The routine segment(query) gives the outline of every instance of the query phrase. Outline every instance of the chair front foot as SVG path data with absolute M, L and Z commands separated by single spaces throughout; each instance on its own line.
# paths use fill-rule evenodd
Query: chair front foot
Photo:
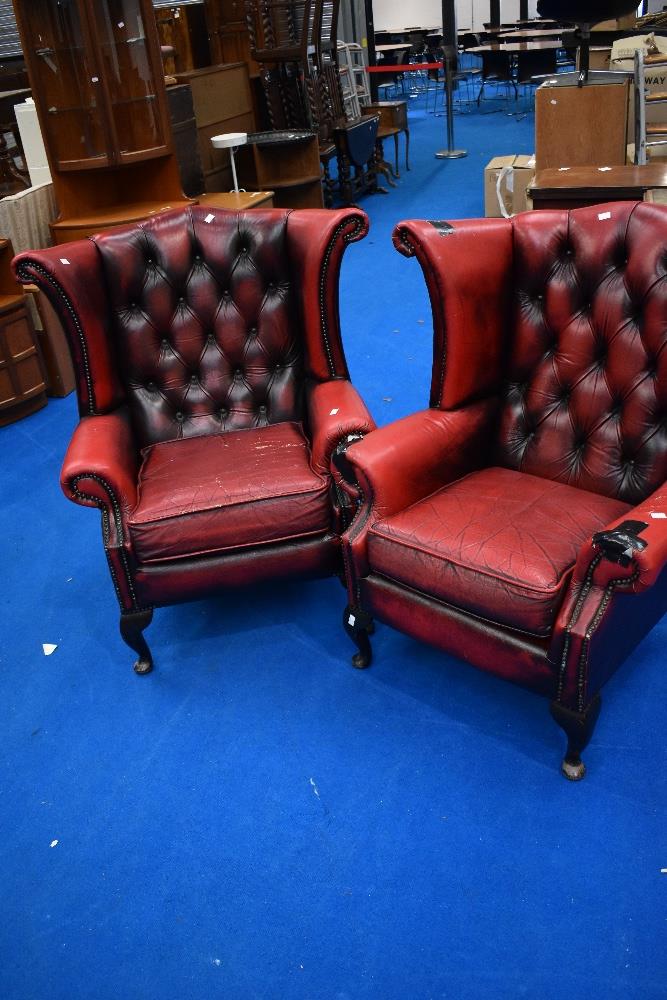
M 364 669 L 370 665 L 372 658 L 372 651 L 369 636 L 374 630 L 374 625 L 372 619 L 368 613 L 361 609 L 348 605 L 344 613 L 343 622 L 345 630 L 360 651 L 352 656 L 352 665 L 358 669 Z
M 552 716 L 556 722 L 564 731 L 568 739 L 567 751 L 561 766 L 561 772 L 568 780 L 577 781 L 583 779 L 586 771 L 581 755 L 591 739 L 600 711 L 601 705 L 601 696 L 597 693 L 588 706 L 582 713 L 568 708 L 556 701 L 552 702 L 550 708 Z
M 134 671 L 141 676 L 151 672 L 153 668 L 153 660 L 150 650 L 142 633 L 151 623 L 153 615 L 153 607 L 136 611 L 122 612 L 120 622 L 120 629 L 121 635 L 126 644 L 138 654 L 139 658 L 134 665 Z

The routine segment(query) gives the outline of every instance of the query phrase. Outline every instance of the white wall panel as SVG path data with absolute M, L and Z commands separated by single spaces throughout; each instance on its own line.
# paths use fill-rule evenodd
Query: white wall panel
M 510 23 L 519 20 L 520 14 L 520 4 L 519 0 L 501 0 L 501 5 L 500 16 L 501 23 Z
M 374 0 L 373 7 L 375 30 L 383 30 L 394 28 L 402 28 L 411 25 L 441 26 L 442 21 L 442 0 L 413 0 L 409 4 L 402 0 Z M 481 31 L 484 22 L 489 20 L 490 0 L 456 0 L 457 24 L 460 28 L 470 28 Z M 518 17 L 519 0 L 503 0 L 503 20 L 509 20 Z M 516 6 L 517 11 L 516 15 L 504 16 L 505 4 Z

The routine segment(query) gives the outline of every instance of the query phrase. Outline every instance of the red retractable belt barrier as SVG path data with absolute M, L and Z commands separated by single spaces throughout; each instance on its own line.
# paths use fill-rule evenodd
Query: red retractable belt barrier
M 378 73 L 399 72 L 421 70 L 431 70 L 443 68 L 443 62 L 431 62 L 429 63 L 399 64 L 381 64 L 366 67 L 367 73 Z

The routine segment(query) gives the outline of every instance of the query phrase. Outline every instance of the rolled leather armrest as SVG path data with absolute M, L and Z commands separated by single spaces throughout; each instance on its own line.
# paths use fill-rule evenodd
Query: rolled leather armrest
M 667 563 L 667 483 L 624 515 L 616 519 L 595 535 L 582 549 L 577 560 L 573 582 L 581 584 L 591 572 L 593 581 L 597 586 L 605 586 L 614 581 L 627 584 L 625 588 L 638 593 L 652 586 Z M 629 529 L 624 527 L 626 522 L 635 523 Z M 628 544 L 624 547 L 625 538 Z
M 124 540 L 123 526 L 127 515 L 136 507 L 139 458 L 128 416 L 121 410 L 109 414 L 86 417 L 80 421 L 69 444 L 61 472 L 61 485 L 66 496 L 78 504 L 100 507 L 109 513 L 109 545 L 122 544 Z
M 375 423 L 359 394 L 348 380 L 337 379 L 313 385 L 308 391 L 307 395 L 309 420 L 312 438 L 312 459 L 315 470 L 321 474 L 328 474 L 332 471 L 331 466 L 332 455 L 337 446 L 350 435 L 364 435 L 375 429 Z
M 367 502 L 371 503 L 378 518 L 388 516 L 409 506 L 450 482 L 485 464 L 489 437 L 487 431 L 497 405 L 495 399 L 479 402 L 455 411 L 423 410 L 380 428 L 363 440 L 352 443 L 344 455 Z

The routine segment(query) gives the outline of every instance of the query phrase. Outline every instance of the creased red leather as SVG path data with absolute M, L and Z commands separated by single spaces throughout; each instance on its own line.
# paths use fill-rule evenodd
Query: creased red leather
M 126 534 L 127 519 L 136 504 L 136 487 L 139 459 L 128 417 L 122 410 L 104 415 L 85 417 L 78 424 L 68 447 L 63 463 L 61 474 L 62 489 L 68 498 L 83 505 L 107 507 L 110 515 L 109 545 L 121 544 L 128 539 L 117 536 Z M 116 501 L 121 517 L 121 526 L 117 526 Z
M 505 371 L 507 384 L 498 442 L 497 463 L 563 482 L 635 504 L 667 480 L 667 450 L 664 444 L 664 414 L 667 410 L 667 299 L 664 289 L 667 273 L 664 206 L 626 202 L 582 209 L 575 212 L 529 212 L 512 219 L 514 234 L 513 336 Z
M 84 416 L 107 412 L 116 408 L 123 402 L 124 392 L 115 363 L 111 335 L 111 315 L 108 308 L 101 262 L 95 244 L 87 239 L 39 251 L 30 251 L 17 255 L 12 264 L 19 281 L 36 284 L 46 295 L 59 318 L 66 334 L 75 369 L 79 414 Z
M 423 498 L 438 487 L 434 454 L 417 446 L 417 460 L 410 464 L 410 437 L 401 421 L 369 436 L 358 449 L 380 452 L 367 476 L 360 459 L 356 475 L 367 500 L 344 538 L 351 585 L 350 599 L 416 635 L 412 614 L 419 617 L 421 636 L 487 669 L 480 615 L 494 616 L 498 642 L 505 627 L 508 653 L 496 671 L 505 677 L 518 628 L 541 628 L 554 683 L 542 690 L 580 712 L 667 608 L 667 519 L 650 515 L 667 511 L 667 438 L 667 206 L 625 202 L 576 210 L 527 213 L 509 221 L 471 220 L 438 226 L 427 222 L 402 222 L 393 233 L 397 249 L 421 263 L 430 293 L 434 319 L 434 358 L 431 401 L 444 407 L 488 392 L 500 402 L 483 440 L 489 446 L 475 468 L 497 466 L 582 492 L 579 499 L 564 500 L 552 519 L 565 536 L 545 541 L 532 533 L 518 540 L 508 564 L 515 570 L 517 555 L 526 565 L 516 577 L 527 576 L 534 589 L 541 566 L 570 564 L 577 549 L 575 569 L 553 574 L 554 601 L 538 615 L 517 605 L 503 580 L 496 593 L 460 570 L 467 527 L 478 497 L 462 502 L 460 514 Z M 634 552 L 627 567 L 611 562 L 591 543 L 590 535 L 628 519 L 646 522 L 647 549 Z M 403 526 L 403 555 L 388 562 L 387 522 Z M 442 572 L 443 563 L 422 566 L 429 545 L 457 565 L 456 579 Z M 485 565 L 504 530 L 475 542 Z M 540 689 L 520 656 L 514 678 Z M 446 599 L 460 607 L 450 636 L 437 633 L 453 609 Z M 429 521 L 412 522 L 420 503 L 438 507 Z M 391 461 L 392 447 L 405 484 L 419 482 L 426 489 L 403 488 Z M 455 445 L 465 454 L 469 443 L 464 433 Z M 378 597 L 380 585 L 397 592 Z M 427 544 L 413 546 L 421 531 Z M 528 536 L 535 545 L 532 551 L 523 547 Z M 430 615 L 435 635 L 428 636 Z M 394 583 L 379 574 L 394 574 Z
M 190 206 L 76 243 L 19 255 L 15 263 L 18 278 L 37 284 L 49 296 L 66 328 L 76 369 L 80 411 L 85 418 L 75 434 L 63 471 L 65 493 L 80 503 L 102 507 L 105 547 L 116 592 L 123 610 L 188 598 L 224 586 L 282 575 L 326 575 L 340 568 L 340 517 L 327 460 L 337 434 L 372 428 L 372 420 L 349 383 L 339 327 L 338 286 L 341 261 L 347 244 L 365 236 L 368 218 L 356 208 L 332 212 L 271 209 L 236 212 Z M 159 462 L 149 454 L 144 465 L 141 502 L 137 505 L 138 449 L 156 445 L 181 458 L 152 476 Z M 343 380 L 335 398 L 343 400 L 338 419 L 325 411 L 328 389 L 318 393 L 309 382 Z M 249 446 L 247 452 L 240 448 L 221 476 L 212 453 L 233 450 L 239 434 Z M 257 443 L 267 442 L 263 469 L 252 466 L 260 451 Z M 317 438 L 315 459 L 310 455 L 311 421 Z M 108 411 L 108 423 L 89 422 Z M 121 406 L 129 415 L 117 429 Z M 293 428 L 306 427 L 306 438 Z
M 382 577 L 372 574 L 360 581 L 361 606 L 379 619 L 415 638 L 428 643 L 479 668 L 547 696 L 554 692 L 554 672 L 547 658 L 547 644 L 544 639 L 523 634 L 484 620 Z M 459 663 L 446 664 L 446 669 L 460 669 Z
M 283 423 L 267 427 L 162 443 L 146 448 L 139 478 L 139 501 L 129 521 L 130 533 L 138 562 L 148 562 L 214 554 L 223 550 L 254 546 L 328 532 L 331 525 L 328 479 L 319 475 L 311 468 L 308 444 L 299 425 Z
M 339 276 L 342 257 L 348 244 L 362 239 L 368 233 L 368 216 L 358 208 L 335 210 L 295 210 L 290 213 L 287 225 L 290 258 L 294 281 L 300 289 L 299 305 L 301 325 L 305 339 L 305 359 L 307 376 L 317 381 L 333 378 L 348 378 L 347 366 L 340 338 L 339 307 Z
M 508 326 L 512 280 L 512 224 L 506 219 L 455 220 L 444 234 L 427 221 L 406 221 L 398 224 L 393 233 L 394 245 L 407 256 L 416 256 L 423 270 L 430 298 L 434 325 L 432 379 L 430 397 L 430 406 L 453 409 L 500 391 L 509 330 Z
M 301 389 L 303 362 L 297 304 L 298 293 L 289 263 L 286 211 L 216 212 L 210 224 L 206 210 L 193 206 L 185 212 L 164 213 L 141 225 L 130 239 L 124 229 L 95 238 L 104 266 L 120 366 L 138 440 L 142 446 L 161 441 L 303 419 Z
M 629 581 L 631 590 L 636 593 L 653 585 L 667 563 L 667 517 L 663 518 L 655 515 L 667 514 L 667 484 L 664 485 L 635 507 L 627 509 L 627 513 L 612 520 L 600 530 L 610 531 L 626 520 L 634 520 L 644 522 L 647 526 L 638 536 L 648 544 L 645 549 L 638 549 L 633 552 L 630 564 L 624 567 L 606 559 L 599 560 L 594 572 L 594 579 L 597 584 L 604 586 L 612 579 L 623 578 Z M 599 553 L 599 549 L 588 539 L 578 556 L 573 582 L 577 584 L 585 580 L 591 564 Z
M 638 520 L 648 525 L 638 536 L 649 544 L 642 550 L 635 550 L 628 565 L 623 566 L 606 558 L 590 538 L 582 545 L 574 571 L 570 592 L 560 611 L 553 634 L 550 657 L 558 667 L 561 678 L 561 698 L 569 703 L 586 702 L 595 692 L 589 684 L 591 641 L 599 629 L 605 630 L 607 620 L 613 620 L 618 599 L 624 602 L 649 591 L 661 581 L 661 588 L 665 588 L 664 575 L 667 564 L 667 518 L 652 517 L 652 514 L 667 514 L 667 484 L 640 503 L 598 530 L 610 531 L 626 520 Z
M 490 400 L 451 413 L 432 409 L 418 412 L 377 430 L 361 441 L 353 443 L 347 450 L 346 457 L 356 475 L 363 502 L 353 522 L 343 536 L 343 548 L 350 601 L 354 604 L 358 579 L 368 572 L 367 545 L 368 530 L 376 521 L 397 512 L 464 474 L 484 464 L 487 458 L 490 425 L 496 410 L 495 401 Z
M 99 507 L 102 512 L 103 539 L 107 559 L 116 595 L 122 608 L 128 611 L 139 606 L 132 578 L 132 559 L 128 523 L 129 516 L 136 503 L 136 483 L 139 464 L 139 458 L 127 412 L 120 410 L 104 415 L 84 417 L 77 426 L 67 450 L 61 472 L 61 485 L 66 497 L 80 504 Z
M 375 428 L 375 423 L 359 394 L 349 381 L 342 379 L 337 379 L 317 384 L 310 384 L 306 390 L 308 419 L 312 441 L 312 458 L 313 468 L 322 475 L 328 475 L 331 471 L 331 457 L 335 447 L 350 434 L 367 434 Z
M 144 564 L 136 568 L 134 579 L 138 597 L 144 605 L 165 605 L 194 599 L 215 591 L 222 586 L 226 589 L 244 587 L 265 581 L 295 578 L 312 579 L 334 574 L 340 569 L 340 546 L 338 537 L 333 535 L 319 535 L 284 543 L 268 544 L 261 547 L 229 551 L 203 559 L 197 558 Z
M 481 617 L 535 635 L 550 635 L 582 541 L 614 516 L 628 510 L 625 504 L 562 484 L 500 468 L 491 468 L 471 473 L 391 517 L 376 522 L 369 531 L 368 558 L 373 571 Z

